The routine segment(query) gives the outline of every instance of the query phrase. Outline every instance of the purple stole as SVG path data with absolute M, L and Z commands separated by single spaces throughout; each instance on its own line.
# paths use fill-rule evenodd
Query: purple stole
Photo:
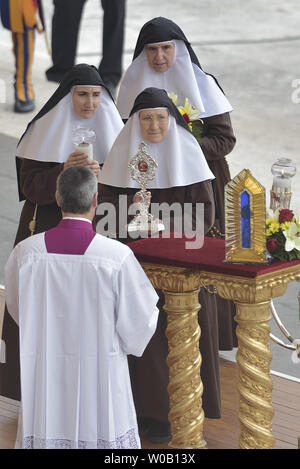
M 56 227 L 45 232 L 45 240 L 46 248 L 48 253 L 64 254 L 83 255 L 90 244 L 96 233 L 93 230 L 92 224 L 88 221 L 72 219 L 62 219 Z

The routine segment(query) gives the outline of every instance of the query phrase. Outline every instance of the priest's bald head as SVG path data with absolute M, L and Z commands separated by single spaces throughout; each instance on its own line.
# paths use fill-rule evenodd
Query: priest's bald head
M 68 216 L 77 217 L 84 217 L 92 220 L 94 216 L 97 205 L 97 200 L 98 194 L 97 190 L 98 186 L 98 182 L 96 176 L 88 167 L 82 166 L 71 166 L 63 171 L 59 176 L 57 180 L 56 200 L 58 205 L 61 209 L 64 218 Z

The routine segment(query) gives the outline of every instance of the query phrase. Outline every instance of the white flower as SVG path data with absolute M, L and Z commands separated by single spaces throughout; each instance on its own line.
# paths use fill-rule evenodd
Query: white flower
M 285 250 L 288 252 L 293 250 L 294 249 L 300 251 L 300 224 L 296 222 L 291 222 L 290 226 L 289 226 L 288 230 L 283 231 L 283 233 L 286 239 L 285 246 Z
M 199 114 L 199 110 L 194 107 L 188 100 L 186 97 L 185 101 L 184 108 L 191 121 L 192 121 L 198 118 Z

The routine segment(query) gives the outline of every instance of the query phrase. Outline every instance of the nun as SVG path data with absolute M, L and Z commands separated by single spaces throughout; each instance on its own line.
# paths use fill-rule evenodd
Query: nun
M 56 182 L 58 176 L 65 168 L 75 165 L 83 165 L 89 167 L 98 177 L 100 173 L 100 167 L 104 162 L 116 137 L 122 128 L 123 123 L 109 91 L 104 84 L 96 68 L 86 64 L 79 64 L 71 68 L 58 88 L 38 113 L 28 125 L 18 144 L 16 152 L 16 160 L 19 196 L 21 202 L 25 200 L 20 217 L 18 229 L 14 245 L 33 234 L 43 232 L 57 225 L 61 218 L 61 212 L 55 200 Z M 2 363 L 0 363 L 0 395 L 20 401 L 18 333 L 18 329 L 5 310 L 1 345 L 6 348 L 2 353 Z M 93 147 L 93 158 L 91 159 L 81 150 L 74 150 L 73 138 L 79 128 L 95 132 L 96 138 Z
M 198 141 L 215 178 L 212 182 L 215 204 L 215 219 L 209 234 L 215 237 L 225 237 L 225 216 L 224 187 L 231 178 L 226 156 L 233 150 L 236 141 L 231 124 L 230 114 L 232 107 L 217 80 L 213 75 L 204 72 L 189 41 L 179 26 L 169 19 L 162 17 L 157 17 L 145 23 L 140 32 L 137 41 L 132 61 L 121 82 L 117 102 L 117 106 L 123 119 L 127 119 L 135 98 L 140 91 L 147 87 L 152 86 L 165 89 L 168 93 L 172 93 L 177 96 L 177 105 L 184 106 L 186 98 L 198 112 L 195 128 L 198 135 Z M 219 324 L 220 350 L 231 350 L 237 343 L 235 332 L 236 325 L 234 321 L 235 309 L 233 302 L 217 297 L 218 309 L 220 317 Z
M 147 153 L 154 159 L 157 166 L 154 179 L 150 181 L 147 188 L 151 193 L 150 211 L 152 205 L 165 203 L 171 206 L 175 201 L 183 207 L 185 203 L 189 203 L 195 207 L 197 203 L 204 203 L 204 232 L 209 231 L 214 219 L 214 202 L 211 181 L 214 177 L 198 144 L 181 114 L 168 96 L 165 90 L 150 87 L 141 92 L 136 98 L 128 120 L 116 140 L 103 166 L 99 187 L 101 201 L 111 203 L 118 207 L 120 196 L 127 196 L 129 205 L 136 202 L 136 195 L 140 186 L 130 176 L 128 165 L 132 157 L 138 153 L 141 142 L 147 145 Z M 129 357 L 132 386 L 136 409 L 141 430 L 147 429 L 147 438 L 154 443 L 162 443 L 170 439 L 170 430 L 168 420 L 169 404 L 168 387 L 168 369 L 166 362 L 168 346 L 165 334 L 167 322 L 166 313 L 162 310 L 163 298 L 160 294 L 160 311 L 157 329 L 141 358 Z M 218 360 L 218 329 L 215 296 L 201 290 L 199 301 L 202 306 L 199 321 L 202 330 L 200 348 L 203 357 L 201 375 L 204 384 L 203 405 L 206 417 L 220 418 L 220 390 Z M 197 213 L 193 212 L 193 228 L 197 222 Z M 129 238 L 119 240 L 127 242 Z M 130 221 L 129 216 L 124 225 Z M 119 232 L 125 227 L 119 227 Z M 163 217 L 161 222 L 167 221 Z

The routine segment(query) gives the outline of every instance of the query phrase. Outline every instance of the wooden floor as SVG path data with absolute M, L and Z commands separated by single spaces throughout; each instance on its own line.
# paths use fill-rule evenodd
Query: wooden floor
M 237 364 L 226 360 L 220 359 L 221 390 L 222 394 L 222 419 L 205 419 L 204 428 L 204 438 L 207 444 L 207 449 L 239 449 L 239 423 L 237 415 L 239 404 L 239 398 L 237 389 L 238 369 Z M 298 449 L 298 438 L 300 435 L 300 383 L 276 376 L 272 375 L 272 379 L 274 387 L 272 395 L 273 405 L 275 413 L 273 420 L 273 434 L 276 441 L 274 449 Z M 150 445 L 147 441 L 143 441 L 143 448 L 167 448 L 167 445 Z
M 204 437 L 207 443 L 208 449 L 238 449 L 239 429 L 239 423 L 237 415 L 239 399 L 237 389 L 237 364 L 221 359 L 220 360 L 221 386 L 222 396 L 222 418 L 214 420 L 212 419 L 205 419 L 204 430 Z M 272 394 L 273 406 L 275 413 L 273 420 L 273 432 L 276 441 L 275 446 L 276 449 L 294 449 L 298 448 L 298 438 L 300 435 L 300 383 L 284 378 L 272 375 L 272 380 L 274 385 L 274 389 Z M 17 423 L 18 403 L 0 396 L 0 449 L 6 449 L 13 448 L 16 435 Z M 0 290 L 0 331 L 4 306 L 4 292 Z M 152 445 L 143 439 L 142 444 L 144 448 L 154 448 L 167 449 L 167 445 Z

